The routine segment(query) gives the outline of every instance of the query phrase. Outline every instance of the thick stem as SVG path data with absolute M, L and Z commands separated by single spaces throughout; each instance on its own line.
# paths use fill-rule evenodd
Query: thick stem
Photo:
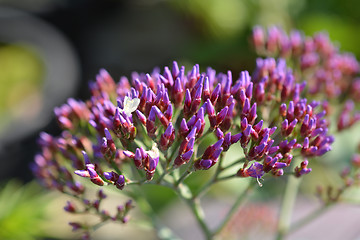
M 289 176 L 284 195 L 280 212 L 278 227 L 277 239 L 279 240 L 283 239 L 286 234 L 288 233 L 291 221 L 291 218 L 298 191 L 301 180 L 301 178 L 297 178 L 294 176 Z
M 212 235 L 210 230 L 204 221 L 205 217 L 203 210 L 200 204 L 200 200 L 197 198 L 193 199 L 190 199 L 186 200 L 186 201 L 193 213 L 204 235 L 207 240 L 211 240 L 212 239 Z
M 207 240 L 211 240 L 212 238 L 212 234 L 205 221 L 205 216 L 202 208 L 200 204 L 200 199 L 198 198 L 194 198 L 189 190 L 186 185 L 180 184 L 176 189 L 176 191 L 179 196 L 189 207 L 195 217 L 196 220 L 205 237 Z
M 153 226 L 157 233 L 158 238 L 162 240 L 179 239 L 179 238 L 175 236 L 171 229 L 162 224 L 158 218 L 156 214 L 147 200 L 145 196 L 134 196 L 137 194 L 133 194 L 133 196 L 132 196 L 143 213 L 145 213 L 151 220 L 151 222 Z

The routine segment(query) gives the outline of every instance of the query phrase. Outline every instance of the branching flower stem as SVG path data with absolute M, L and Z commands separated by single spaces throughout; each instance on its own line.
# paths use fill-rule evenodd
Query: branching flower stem
M 290 227 L 291 219 L 292 214 L 298 191 L 301 180 L 301 178 L 296 178 L 295 176 L 290 175 L 288 178 L 287 184 L 285 190 L 281 207 L 278 225 L 278 229 L 277 238 L 279 240 L 283 239 L 288 232 Z M 297 164 L 298 166 L 299 159 L 294 160 L 296 166 Z

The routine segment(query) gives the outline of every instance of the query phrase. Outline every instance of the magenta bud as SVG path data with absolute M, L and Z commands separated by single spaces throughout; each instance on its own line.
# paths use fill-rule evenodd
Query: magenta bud
M 180 135 L 185 137 L 188 133 L 189 132 L 189 128 L 188 127 L 185 119 L 183 118 L 180 124 L 180 128 L 179 131 Z
M 203 100 L 206 101 L 210 98 L 210 91 L 209 82 L 209 78 L 206 76 L 204 80 L 203 95 Z
M 173 109 L 172 104 L 169 104 L 164 114 L 165 116 L 168 120 L 169 122 L 172 118 L 173 114 Z
M 135 156 L 136 155 L 132 152 L 127 150 L 124 150 L 123 153 L 125 156 L 133 159 Z
M 213 104 L 215 104 L 215 103 L 217 100 L 221 91 L 221 85 L 219 82 L 218 84 L 213 91 L 211 95 L 210 99 Z
M 248 98 L 246 98 L 245 101 L 243 108 L 242 113 L 245 114 L 249 113 L 250 109 L 250 102 Z
M 278 169 L 282 168 L 287 167 L 287 164 L 283 162 L 276 162 L 273 167 Z
M 239 134 L 232 135 L 231 138 L 231 144 L 233 144 L 239 141 L 242 135 L 242 133 L 237 133 Z
M 220 125 L 222 123 L 226 116 L 228 110 L 228 106 L 227 106 L 224 108 L 217 114 L 216 119 L 216 125 Z
M 224 133 L 218 128 L 216 128 L 215 133 L 216 137 L 217 135 L 218 140 L 224 138 Z
M 188 151 L 183 154 L 182 153 L 182 157 L 183 161 L 188 162 L 190 159 L 193 153 L 193 150 L 190 150 Z
M 73 172 L 75 173 L 75 174 L 81 177 L 91 178 L 90 177 L 90 175 L 88 171 L 86 170 L 77 170 Z
M 124 188 L 125 184 L 125 177 L 123 175 L 119 175 L 119 177 L 115 184 L 118 189 L 122 190 Z
M 203 158 L 201 161 L 200 159 L 200 163 L 199 165 L 204 169 L 209 169 L 212 165 L 212 163 L 213 161 L 209 159 L 204 160 Z
M 247 87 L 245 93 L 247 98 L 251 99 L 252 97 L 253 88 L 253 84 L 251 81 L 250 83 Z
M 139 169 L 142 168 L 142 163 L 143 157 L 141 153 L 141 150 L 138 148 L 137 147 L 134 158 L 134 162 L 135 166 Z
M 247 137 L 250 135 L 252 129 L 251 125 L 248 125 L 244 131 L 243 130 L 243 134 L 246 138 Z
M 192 101 L 189 89 L 186 89 L 185 95 L 184 106 L 185 107 L 184 112 L 186 108 L 187 110 L 188 108 L 188 112 L 189 111 L 191 104 L 191 99 Z
M 261 131 L 263 124 L 263 120 L 260 121 L 255 125 L 253 127 L 254 130 L 259 133 Z
M 285 103 L 282 103 L 280 106 L 279 111 L 280 115 L 284 117 L 286 116 L 287 108 Z
M 143 125 L 146 125 L 146 117 L 145 116 L 141 111 L 137 110 L 135 112 L 138 118 Z
M 216 160 L 217 160 L 223 150 L 223 148 L 221 147 L 217 149 L 216 149 L 211 156 L 210 156 L 214 163 L 215 161 Z

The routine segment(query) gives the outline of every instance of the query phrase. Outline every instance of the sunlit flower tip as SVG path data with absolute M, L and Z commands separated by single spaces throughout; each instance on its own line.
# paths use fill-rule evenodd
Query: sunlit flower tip
M 220 125 L 223 121 L 225 118 L 229 107 L 227 106 L 224 108 L 217 114 L 216 119 L 216 125 Z
M 285 117 L 286 116 L 287 108 L 286 104 L 284 103 L 282 103 L 279 108 L 279 114 L 283 117 Z
M 260 155 L 264 150 L 266 146 L 266 143 L 264 143 L 260 144 L 260 145 L 255 147 L 254 150 L 255 154 Z
M 187 136 L 188 132 L 189 134 L 189 129 L 186 122 L 185 118 L 183 118 L 180 124 L 179 133 L 180 135 L 184 137 Z
M 210 91 L 209 82 L 209 78 L 206 76 L 204 80 L 203 93 L 203 95 L 202 96 L 204 101 L 207 101 L 210 97 Z
M 249 113 L 250 109 L 250 100 L 247 98 L 246 97 L 243 108 L 242 113 L 245 114 Z
M 143 125 L 146 125 L 146 117 L 145 116 L 141 111 L 137 110 L 135 112 L 138 118 Z
M 253 126 L 253 129 L 257 132 L 259 133 L 261 131 L 263 124 L 263 120 L 260 120 L 258 123 Z M 243 131 L 247 126 L 247 123 L 246 125 L 243 129 L 242 125 L 241 127 Z M 243 120 L 246 119 L 245 117 Z
M 230 145 L 231 143 L 231 132 L 229 132 L 225 135 L 223 145 L 225 144 L 226 145 Z
M 61 116 L 57 118 L 59 119 L 58 120 L 61 126 L 66 129 L 73 129 L 73 127 L 74 127 L 72 122 L 66 117 L 62 116 Z
M 215 104 L 220 94 L 221 90 L 221 85 L 219 82 L 216 87 L 214 89 L 210 97 L 210 101 L 214 104 Z
M 134 159 L 134 163 L 135 165 L 138 169 L 142 168 L 142 164 L 143 158 L 141 151 L 139 148 L 137 148 L 135 154 Z
M 251 81 L 250 83 L 247 87 L 245 91 L 245 94 L 248 99 L 251 99 L 252 98 L 253 88 L 253 84 Z
M 131 158 L 133 159 L 135 156 L 136 155 L 132 152 L 127 150 L 124 150 L 123 153 L 126 157 Z
M 85 165 L 91 164 L 90 160 L 86 152 L 84 151 L 82 151 L 82 154 L 84 159 Z
M 176 61 L 173 61 L 171 73 L 172 73 L 172 76 L 175 80 L 176 76 L 177 78 L 180 72 L 179 67 Z
M 249 124 L 243 132 L 243 136 L 246 137 L 248 137 L 250 135 L 252 128 L 251 124 L 250 126 Z
M 165 117 L 169 120 L 167 121 L 171 121 L 173 114 L 173 109 L 172 104 L 169 104 L 165 111 L 164 116 L 165 114 Z
M 186 136 L 187 141 L 188 140 L 192 139 L 190 138 L 195 138 L 196 134 L 198 128 L 195 126 L 191 129 L 190 133 Z
M 176 78 L 173 90 L 174 104 L 177 106 L 181 104 L 184 94 L 184 93 L 180 78 Z
M 184 112 L 186 108 L 187 110 L 188 111 L 189 111 L 191 104 L 191 99 L 192 101 L 189 89 L 186 89 L 185 95 L 184 106 Z
M 287 129 L 288 129 L 289 123 L 288 124 L 288 119 L 286 119 L 282 122 L 281 127 L 282 133 L 285 134 Z
M 206 102 L 206 106 L 207 114 L 210 116 L 208 117 L 212 116 L 215 116 L 215 110 L 213 105 L 210 100 L 211 99 L 207 99 Z
M 172 123 L 170 122 L 167 127 L 163 134 L 166 139 L 170 139 L 171 135 L 173 134 L 174 130 Z
M 214 133 L 215 133 L 216 136 L 218 140 L 224 138 L 224 133 L 219 129 L 221 128 L 216 128 Z
M 247 97 L 246 96 L 245 91 L 244 89 L 240 89 L 239 97 L 239 101 L 240 101 L 242 107 L 244 107 Z

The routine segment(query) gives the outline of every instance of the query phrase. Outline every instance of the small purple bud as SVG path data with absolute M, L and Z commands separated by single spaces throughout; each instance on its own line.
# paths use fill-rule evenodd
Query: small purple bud
M 85 163 L 85 165 L 90 164 L 91 164 L 90 160 L 88 156 L 85 151 L 82 151 L 83 156 Z
M 182 155 L 182 159 L 186 162 L 188 162 L 190 159 L 193 153 L 193 150 L 190 150 L 188 151 L 183 154 Z
M 203 158 L 200 162 L 200 166 L 204 169 L 209 169 L 212 165 L 212 160 L 208 159 L 204 160 Z
M 232 135 L 231 138 L 231 144 L 233 144 L 239 141 L 242 135 L 242 133 L 237 133 L 239 134 Z
M 283 162 L 276 162 L 273 167 L 278 169 L 282 168 L 287 167 L 287 164 Z
M 216 128 L 215 133 L 216 137 L 217 135 L 218 140 L 224 138 L 224 133 L 219 129 L 221 128 Z

